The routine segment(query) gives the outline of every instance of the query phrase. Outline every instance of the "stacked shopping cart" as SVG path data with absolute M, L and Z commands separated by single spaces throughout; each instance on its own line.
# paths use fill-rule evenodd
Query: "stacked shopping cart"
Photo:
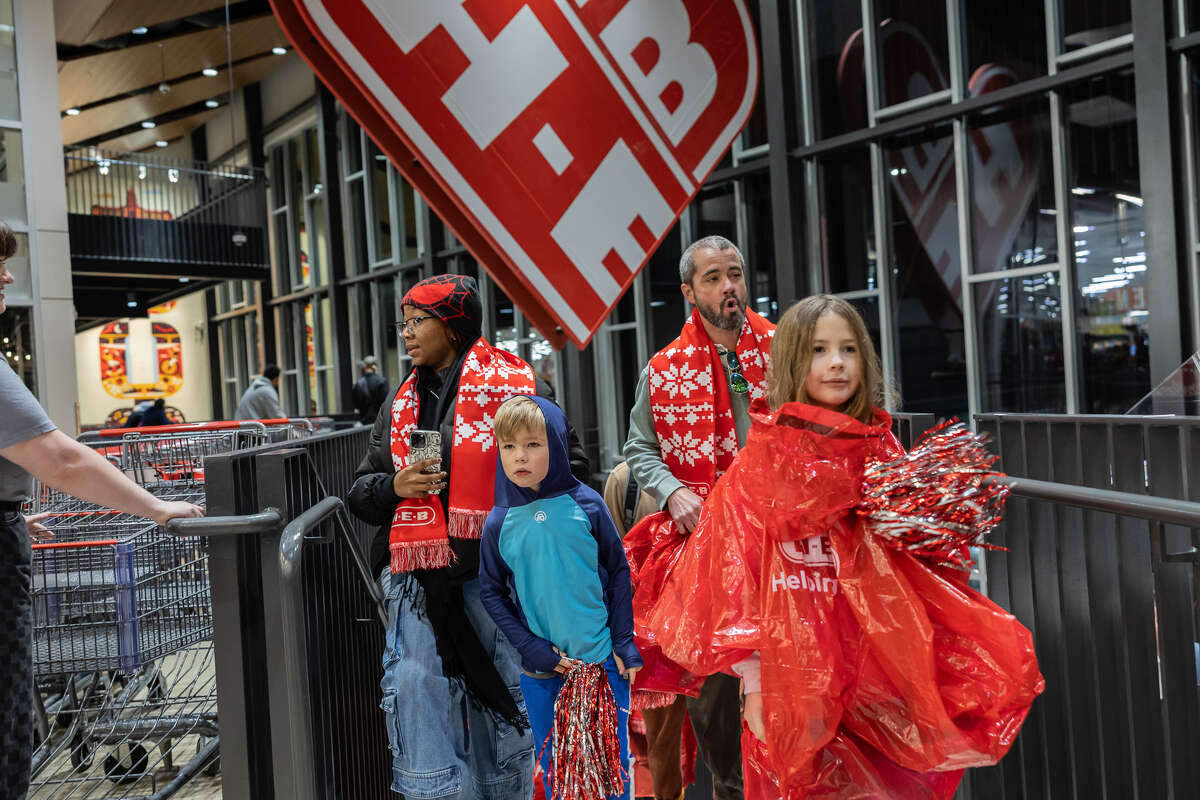
M 201 773 L 216 774 L 218 753 L 216 687 L 212 639 L 213 625 L 205 540 L 173 538 L 153 522 L 81 501 L 41 486 L 30 511 L 47 513 L 52 536 L 34 544 L 32 579 L 34 610 L 35 750 L 30 798 L 166 798 Z M 204 503 L 204 458 L 312 431 L 307 421 L 282 421 L 213 423 L 96 432 L 80 438 L 143 487 L 161 499 Z

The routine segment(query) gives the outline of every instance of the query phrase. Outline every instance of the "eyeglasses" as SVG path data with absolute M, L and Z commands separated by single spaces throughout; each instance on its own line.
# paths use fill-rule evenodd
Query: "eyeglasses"
M 428 314 L 427 316 L 413 317 L 406 320 L 398 321 L 395 325 L 397 332 L 401 334 L 410 333 L 415 333 L 423 322 L 430 319 L 435 319 L 437 318 Z
M 730 369 L 730 386 L 733 391 L 738 394 L 747 394 L 750 388 L 747 379 L 744 377 L 741 366 L 736 354 L 734 350 L 726 350 L 725 355 L 727 363 Z

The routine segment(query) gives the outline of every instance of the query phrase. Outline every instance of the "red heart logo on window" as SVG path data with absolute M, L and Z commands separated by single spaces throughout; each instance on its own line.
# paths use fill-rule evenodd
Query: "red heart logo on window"
M 739 133 L 751 112 L 757 83 L 757 54 L 751 19 L 741 0 L 271 0 L 283 29 L 310 66 L 521 310 L 556 347 L 568 339 L 584 347 Z

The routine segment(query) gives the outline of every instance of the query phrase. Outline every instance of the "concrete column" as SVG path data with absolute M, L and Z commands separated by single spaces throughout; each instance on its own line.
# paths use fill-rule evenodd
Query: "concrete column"
M 74 340 L 75 313 L 68 237 L 66 196 L 60 116 L 53 4 L 42 0 L 13 0 L 18 62 L 18 81 L 22 122 L 29 229 L 29 252 L 33 281 L 33 318 L 39 399 L 56 425 L 71 435 L 77 434 L 77 387 Z

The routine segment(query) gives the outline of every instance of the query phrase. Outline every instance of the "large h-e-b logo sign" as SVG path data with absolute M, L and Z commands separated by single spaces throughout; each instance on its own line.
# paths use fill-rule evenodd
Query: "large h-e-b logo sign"
M 584 345 L 733 140 L 750 112 L 757 78 L 754 40 L 743 0 L 272 0 L 290 38 L 323 79 L 524 312 L 557 345 L 566 337 Z

